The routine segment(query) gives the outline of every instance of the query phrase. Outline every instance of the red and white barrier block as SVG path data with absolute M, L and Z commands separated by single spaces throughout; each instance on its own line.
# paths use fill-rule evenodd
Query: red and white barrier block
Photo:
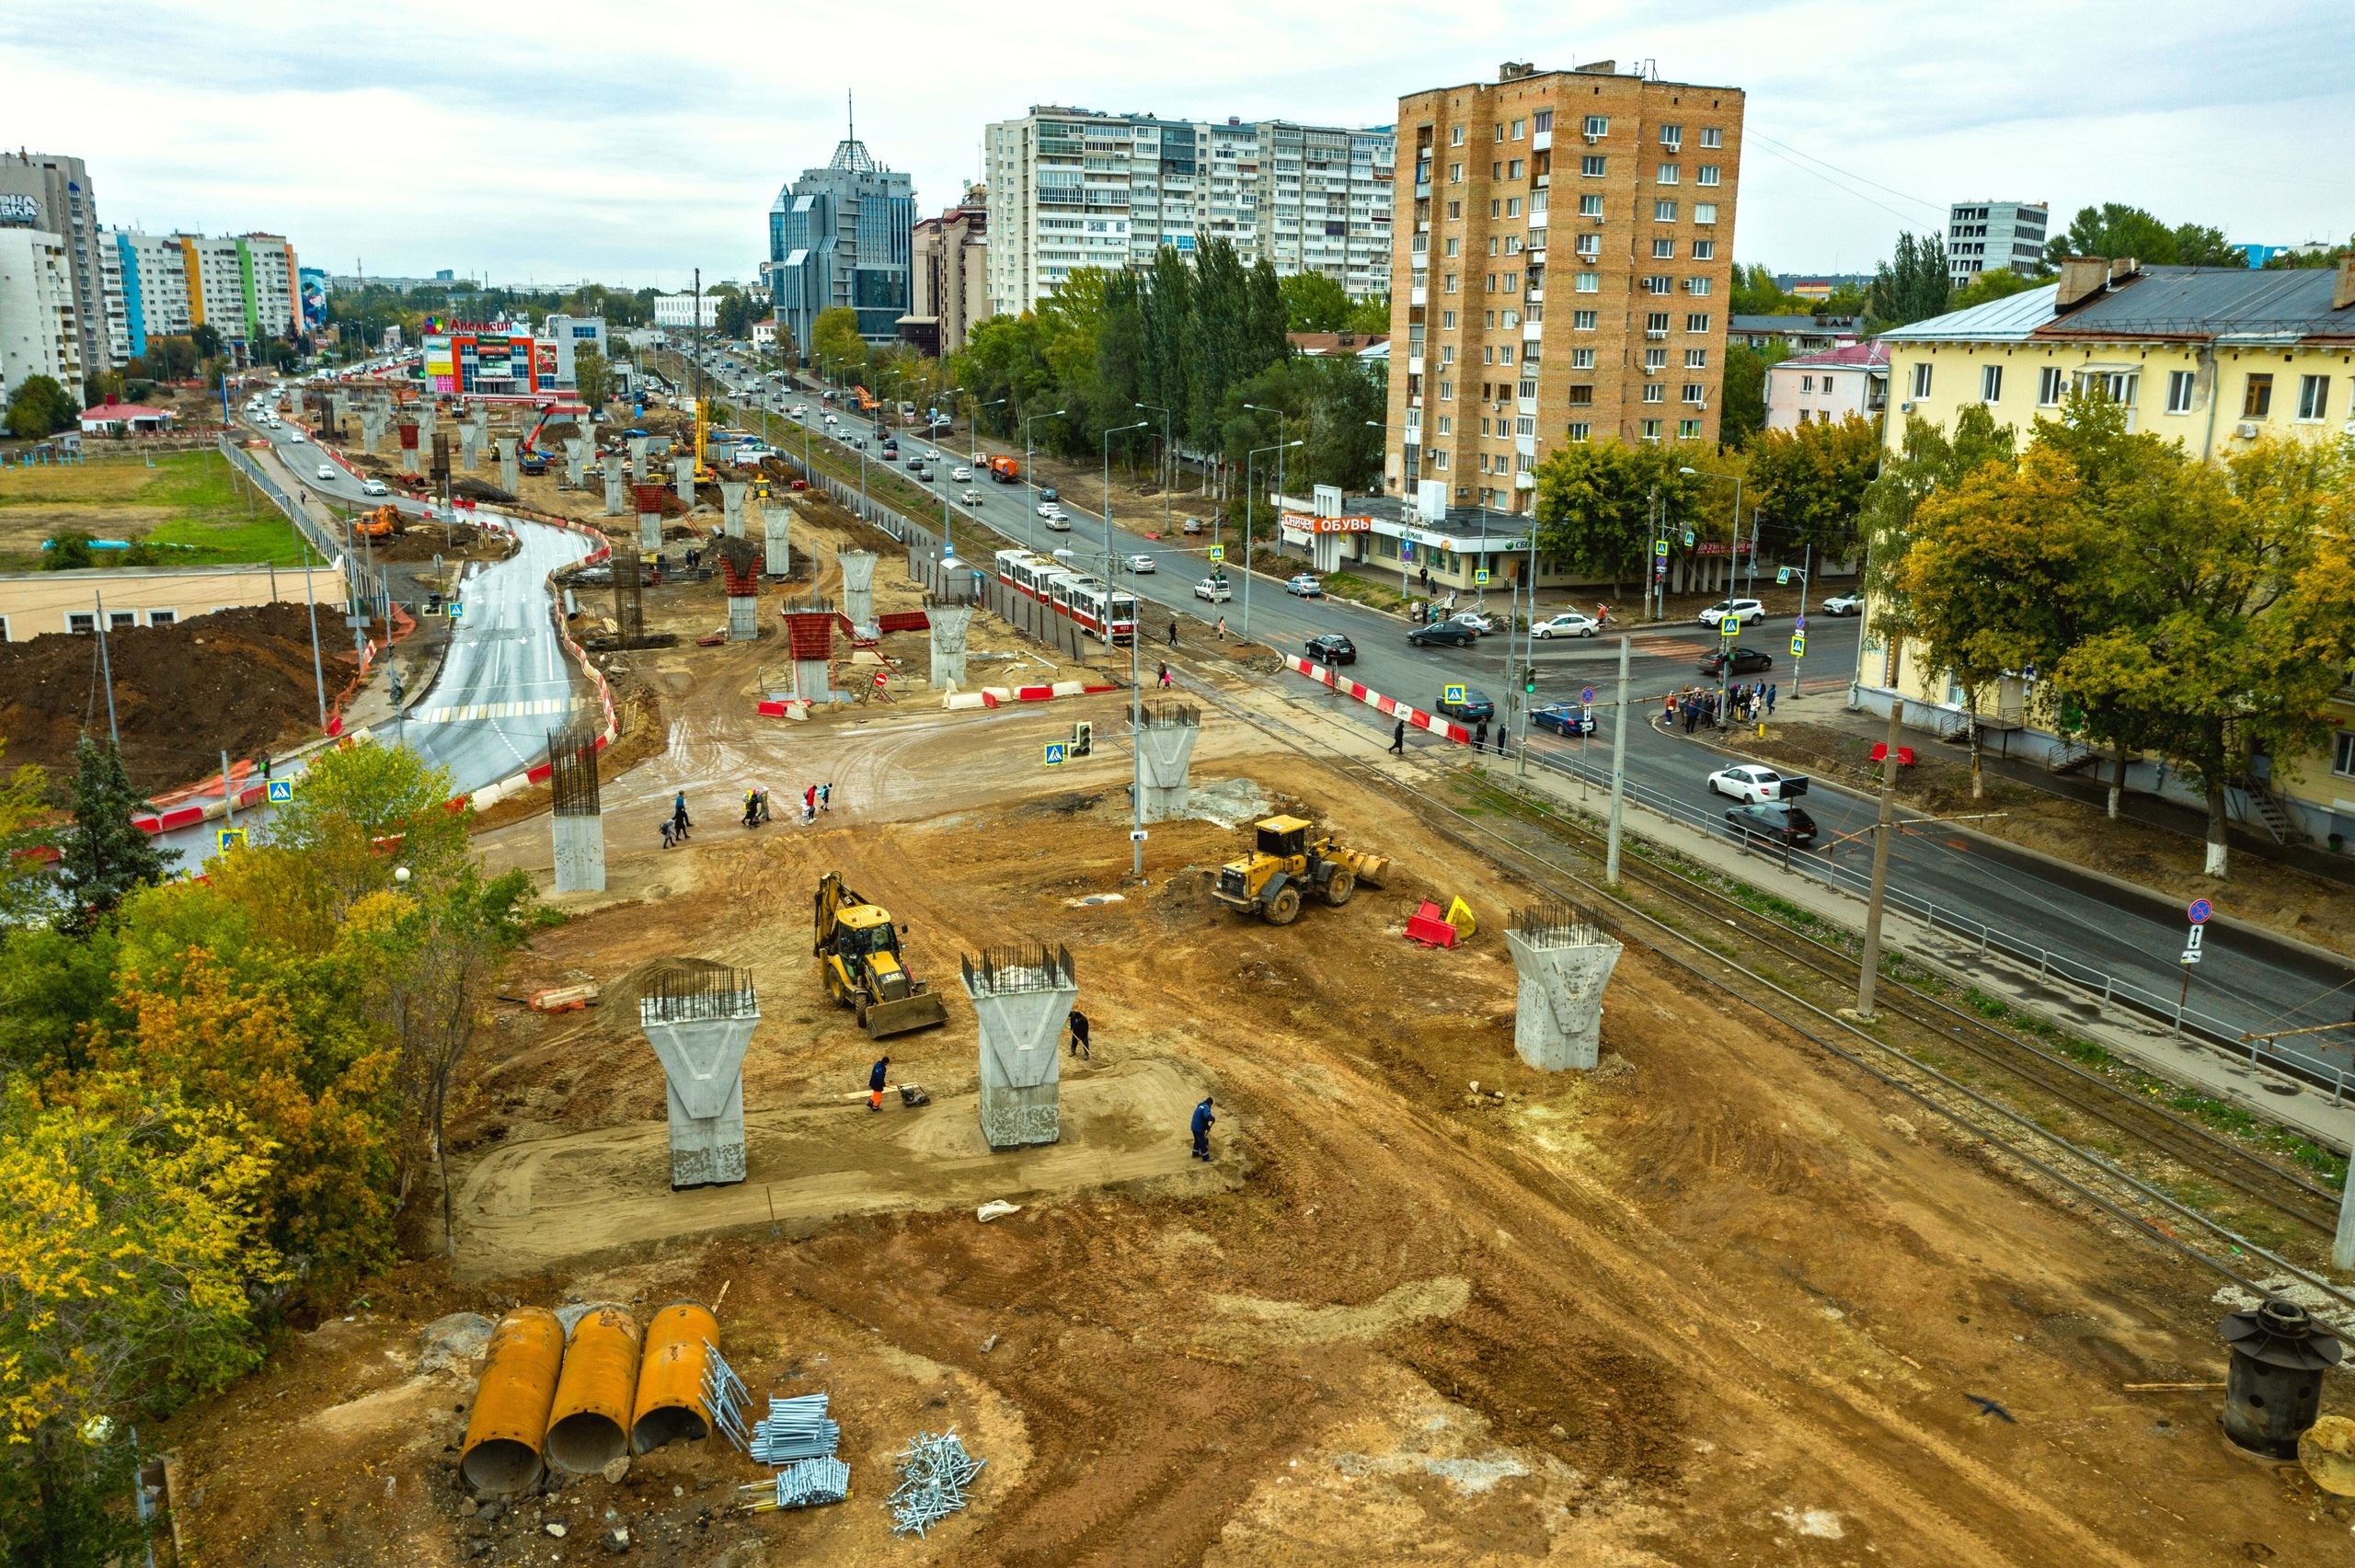
M 1335 670 L 1296 656 L 1285 656 L 1285 662 L 1292 670 L 1336 691 L 1342 692 L 1386 715 L 1454 742 L 1468 743 L 1472 733 L 1464 727 L 1375 692 L 1360 683 L 1340 680 Z

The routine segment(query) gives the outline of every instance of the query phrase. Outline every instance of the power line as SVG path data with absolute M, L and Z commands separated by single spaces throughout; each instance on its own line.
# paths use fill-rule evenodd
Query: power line
M 1844 176 L 1921 206 L 1944 216 L 1948 210 L 1946 206 L 1919 198 L 1872 180 L 1763 133 L 1754 131 L 1750 132 L 1752 137 Z
M 1910 224 L 1918 221 L 1914 217 L 1872 197 L 1850 189 L 1825 174 L 1777 151 L 1772 145 L 1765 147 L 1767 152 L 1803 172 L 1807 173 L 1853 198 L 1871 204 Z

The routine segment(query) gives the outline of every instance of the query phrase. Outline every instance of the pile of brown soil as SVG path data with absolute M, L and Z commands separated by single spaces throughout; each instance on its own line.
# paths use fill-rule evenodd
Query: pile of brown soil
M 110 632 L 107 640 L 116 714 L 127 771 L 134 787 L 146 792 L 165 791 L 218 772 L 223 748 L 237 761 L 314 731 L 317 722 L 309 611 L 300 603 L 280 602 L 216 612 L 164 627 L 137 627 Z M 98 647 L 96 638 L 51 633 L 25 642 L 0 644 L 0 762 L 45 766 L 60 788 L 71 779 L 77 737 L 108 734 L 107 697 L 98 679 Z M 330 702 L 350 677 L 351 651 L 339 615 L 329 605 L 319 612 L 319 637 Z
M 473 478 L 453 479 L 450 489 L 454 497 L 476 501 L 511 505 L 519 499 L 515 495 L 497 486 Z

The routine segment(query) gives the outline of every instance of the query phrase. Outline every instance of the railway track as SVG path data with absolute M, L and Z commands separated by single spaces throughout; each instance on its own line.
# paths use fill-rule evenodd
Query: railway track
M 1430 827 L 1472 852 L 1508 866 L 1552 896 L 1586 905 L 1614 935 L 1920 1104 L 1997 1158 L 2109 1216 L 2128 1234 L 2177 1253 L 2259 1296 L 2273 1293 L 2260 1279 L 2290 1277 L 2324 1295 L 2337 1308 L 2355 1310 L 2355 1294 L 2174 1196 L 2099 1150 L 2064 1136 L 1924 1059 L 1930 1043 L 2031 1085 L 2040 1094 L 2131 1144 L 2281 1216 L 2302 1236 L 2332 1234 L 2338 1195 L 1898 978 L 1883 980 L 1882 1024 L 1887 1039 L 1796 989 L 1801 984 L 1855 990 L 1858 960 L 1798 927 L 1763 914 L 1701 880 L 1633 854 L 1622 854 L 1622 876 L 1676 908 L 1661 910 L 1603 885 L 1596 872 L 1600 835 L 1546 803 L 1486 784 L 1511 805 L 1500 817 L 1476 817 L 1294 724 L 1260 711 L 1198 681 L 1195 692 L 1221 712 L 1411 806 Z M 1743 948 L 1764 944 L 1808 972 L 1788 983 L 1762 972 Z M 1670 917 L 1679 910 L 1706 918 L 1734 953 L 1686 932 Z

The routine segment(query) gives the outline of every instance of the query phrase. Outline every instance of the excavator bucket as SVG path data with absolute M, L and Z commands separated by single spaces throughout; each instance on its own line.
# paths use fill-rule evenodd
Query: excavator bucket
M 1355 872 L 1357 881 L 1366 887 L 1378 889 L 1383 887 L 1383 882 L 1390 863 L 1387 857 L 1360 852 L 1356 857 L 1357 862 Z
M 898 1001 L 879 1000 L 867 1004 L 863 1024 L 871 1038 L 879 1039 L 947 1023 L 946 1010 L 939 997 L 929 990 L 920 990 Z

